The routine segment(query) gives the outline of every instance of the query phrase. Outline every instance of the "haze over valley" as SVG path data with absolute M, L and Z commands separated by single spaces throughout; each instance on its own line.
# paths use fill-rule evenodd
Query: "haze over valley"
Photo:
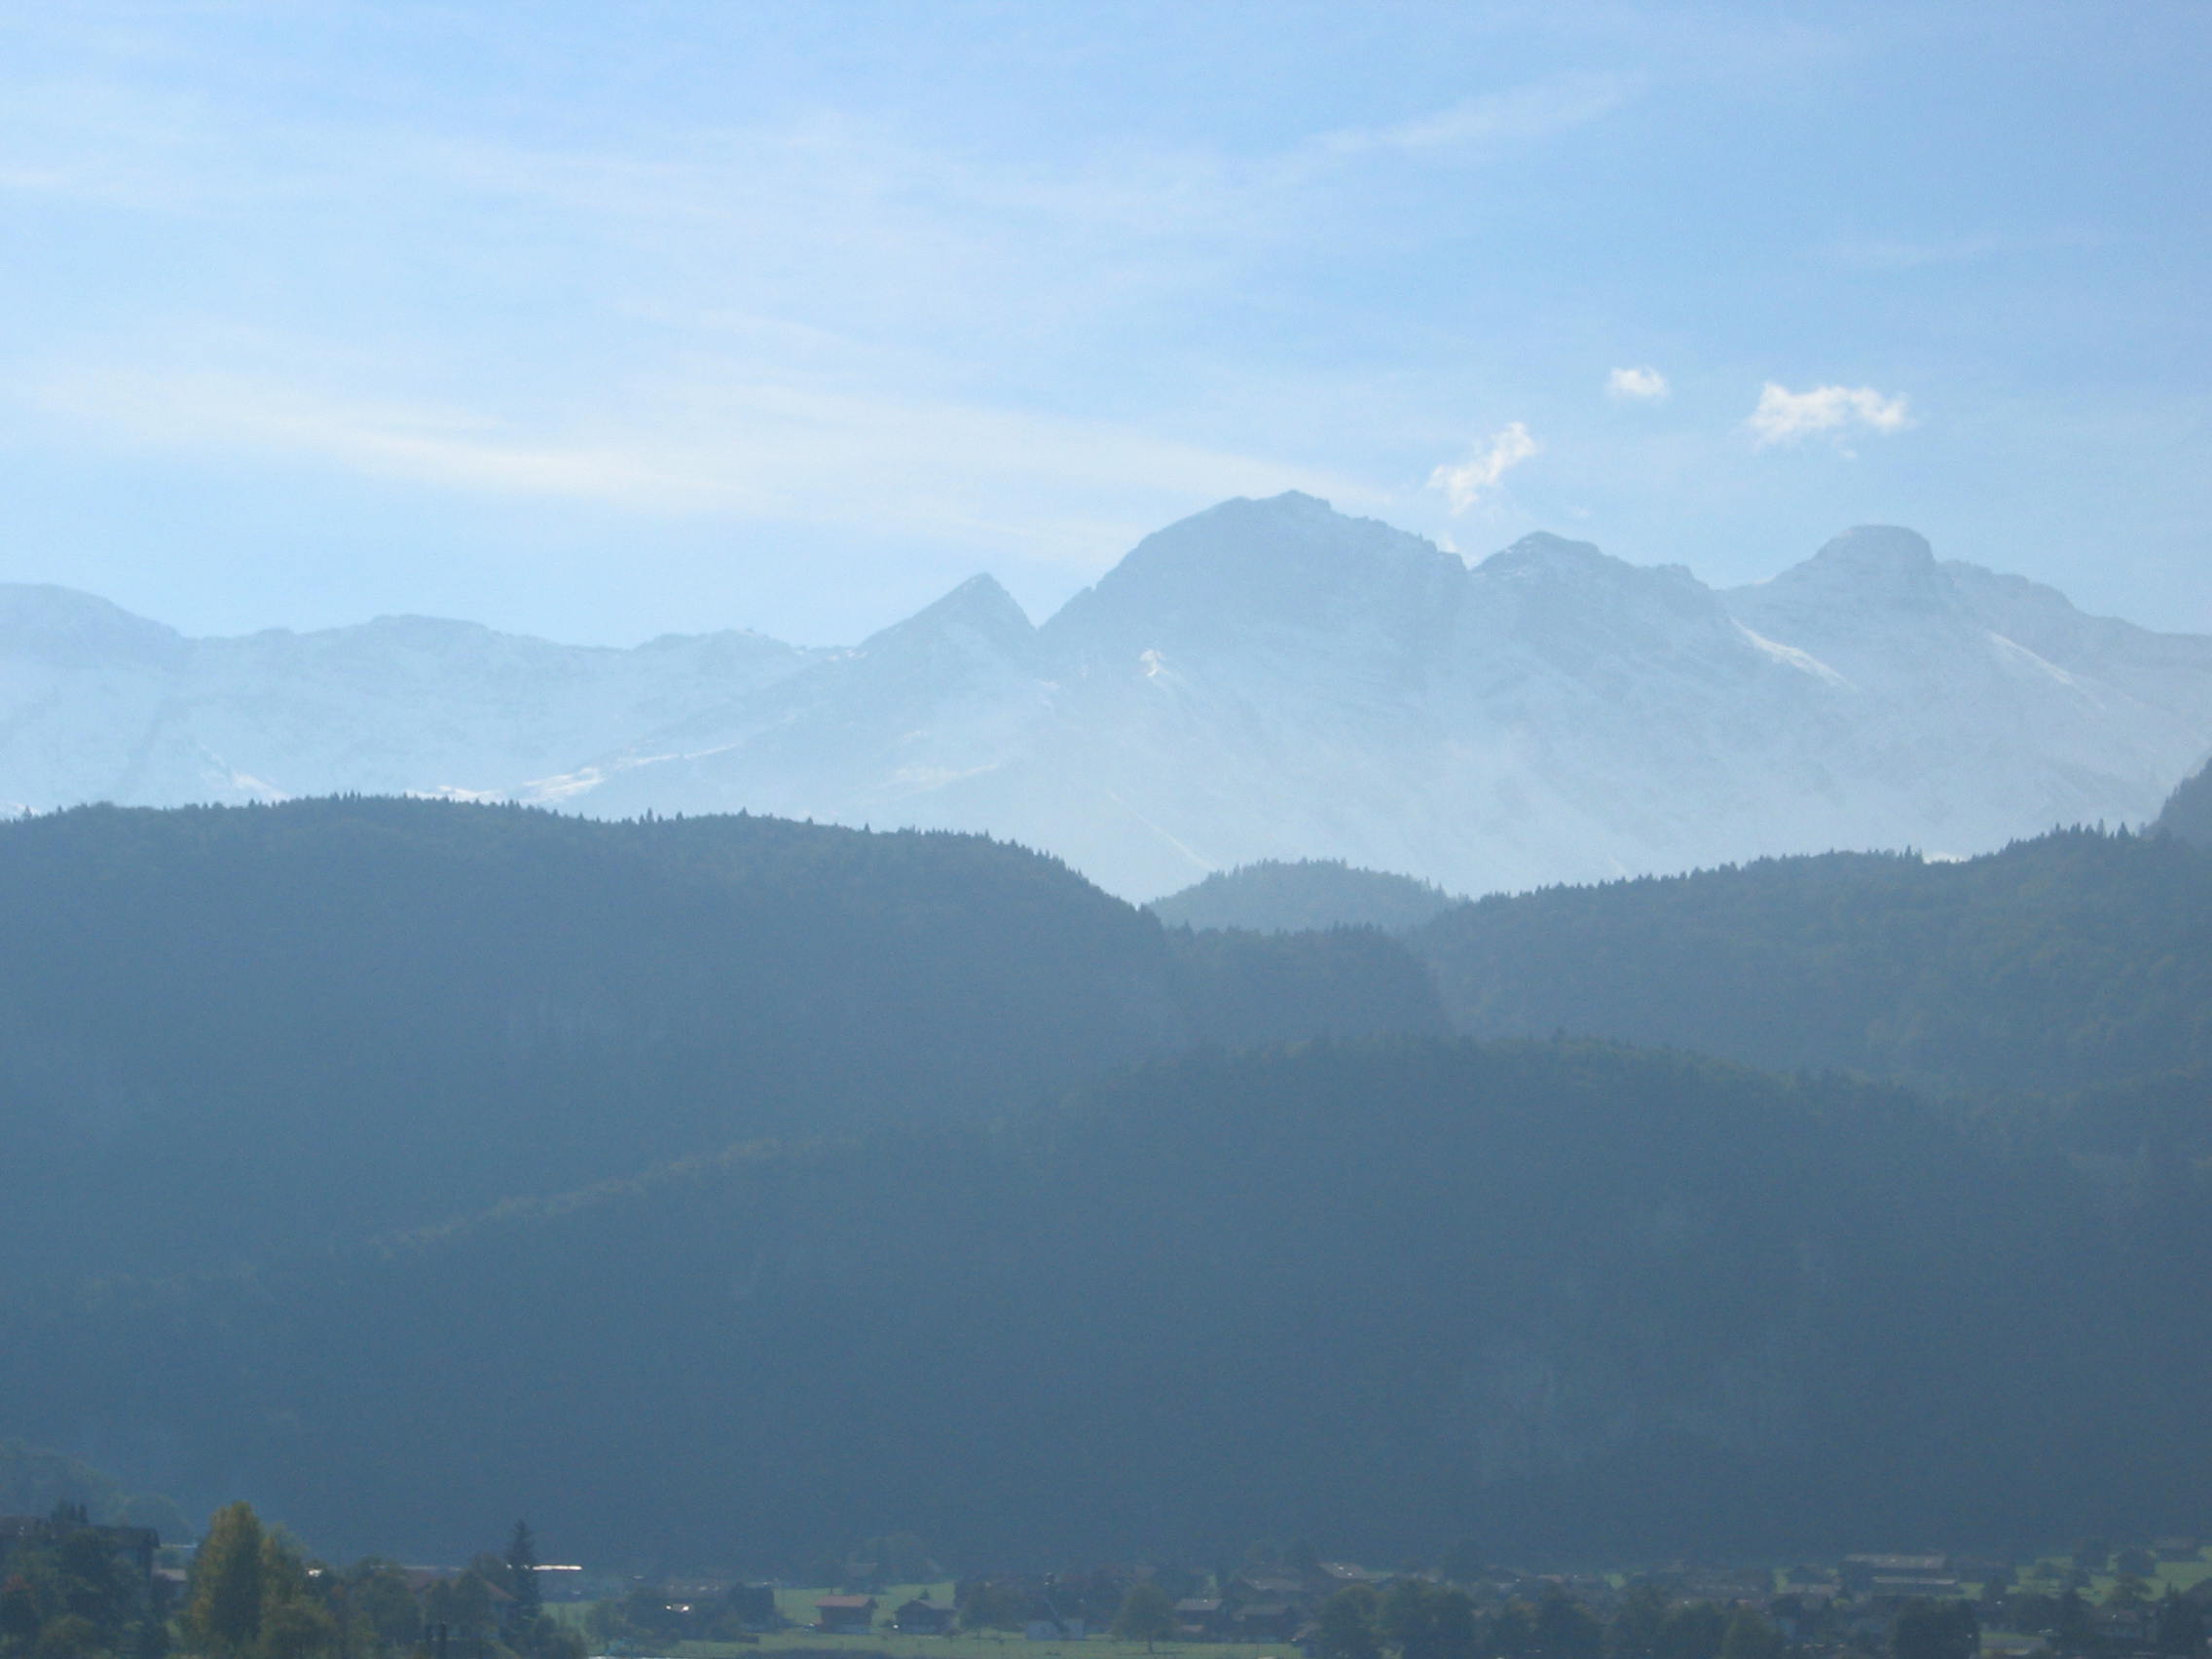
M 1108 0 L 74 2 L 0 9 L 0 1659 L 2212 1659 L 2212 8 L 2193 0 L 1780 8 L 1742 0 L 1394 0 L 1381 7 Z

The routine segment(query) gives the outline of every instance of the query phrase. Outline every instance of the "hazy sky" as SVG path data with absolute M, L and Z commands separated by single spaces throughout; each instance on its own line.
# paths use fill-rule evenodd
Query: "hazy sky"
M 0 9 L 0 579 L 65 581 L 202 633 L 424 610 L 584 641 L 744 624 L 813 644 L 858 638 L 987 568 L 1040 616 L 1159 525 L 1223 498 L 1299 487 L 1480 555 L 1541 527 L 1724 583 L 1764 577 L 1852 522 L 1909 523 L 1946 554 L 2030 573 L 2137 621 L 2212 630 L 2212 6 L 2193 3 L 1749 6 L 1056 4 L 95 4 Z

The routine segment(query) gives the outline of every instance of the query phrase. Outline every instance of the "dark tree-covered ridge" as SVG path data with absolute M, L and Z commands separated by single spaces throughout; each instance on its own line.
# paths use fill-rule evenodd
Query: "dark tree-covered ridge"
M 1370 936 L 1189 940 L 1045 857 L 976 835 L 864 831 L 745 816 L 607 824 L 523 809 L 357 797 L 259 808 L 82 809 L 0 826 L 0 1136 L 39 1177 L 0 1211 L 0 1243 L 17 1273 L 113 1272 L 220 1264 L 428 1223 L 509 1197 L 563 1189 L 752 1137 L 976 1118 L 1123 1063 L 1205 1041 L 1235 1046 L 1323 1033 L 1440 1027 L 1424 972 L 1394 943 Z
M 909 1527 L 964 1557 L 1014 1562 L 1207 1548 L 1224 1536 L 1323 1534 L 1372 1558 L 1475 1537 L 1486 1551 L 1628 1559 L 1675 1550 L 1813 1552 L 1887 1535 L 2026 1541 L 2073 1525 L 2186 1527 L 2212 1471 L 2199 1396 L 2212 1321 L 2171 1287 L 2212 1269 L 2204 1174 L 2185 1165 L 2124 1197 L 2057 1152 L 1989 1140 L 1902 1091 L 1585 1043 L 1487 1045 L 1423 1040 L 1308 1044 L 1287 1051 L 1161 1060 L 1002 1122 L 747 1146 L 350 1252 L 270 1264 L 249 1278 L 173 1281 L 0 1303 L 0 1340 L 52 1356 L 13 1402 L 36 1434 L 143 1445 L 172 1486 L 238 1480 L 333 1545 L 451 1549 L 518 1508 L 585 1555 L 775 1562 L 840 1545 L 857 1524 Z M 426 1496 L 418 1467 L 466 1471 L 461 1483 Z
M 2204 1033 L 2212 857 L 2174 838 L 2062 833 L 1960 866 L 1862 855 L 1465 905 L 1417 935 L 1458 1016 L 1479 1031 L 1594 1030 L 1670 1050 L 1570 1039 L 1448 1041 L 1421 963 L 1375 929 L 1275 936 L 1165 928 L 1035 855 L 970 836 L 870 833 L 746 818 L 611 825 L 434 802 L 344 800 L 229 811 L 79 812 L 0 827 L 0 1124 L 17 1176 L 0 1218 L 8 1433 L 78 1451 L 201 1509 L 242 1493 L 329 1545 L 436 1555 L 504 1534 L 519 1514 L 587 1556 L 772 1562 L 911 1530 L 965 1557 L 1012 1561 L 1206 1549 L 1225 1537 L 1324 1536 L 1380 1559 L 1464 1537 L 1508 1554 L 1810 1553 L 1900 1536 L 2018 1542 L 2087 1531 L 2199 1532 L 2212 1449 L 2200 1403 L 2212 1319 L 2187 1289 L 2212 1272 Z M 1960 1103 L 1847 1072 L 1943 1084 Z
M 2199 847 L 2212 847 L 2212 763 L 2206 763 L 2178 785 L 2166 801 L 2156 824 L 2156 828 Z
M 1686 1048 L 1779 1069 L 1837 1067 L 1952 1088 L 2063 1090 L 2159 1073 L 2212 1068 L 2212 853 L 2167 835 L 2061 831 L 1979 859 L 1938 863 L 1909 855 L 1845 854 L 1767 861 L 1693 874 L 1487 899 L 1447 911 L 1413 936 L 1457 1029 L 1476 1036 L 1543 1035 L 1563 1031 Z
M 1415 877 L 1355 867 L 1337 860 L 1266 861 L 1208 875 L 1192 886 L 1153 902 L 1146 907 L 1167 923 L 1201 929 L 1240 929 L 1273 932 L 1315 931 L 1345 926 L 1365 926 L 1397 933 L 1419 926 L 1457 902 L 1442 889 Z

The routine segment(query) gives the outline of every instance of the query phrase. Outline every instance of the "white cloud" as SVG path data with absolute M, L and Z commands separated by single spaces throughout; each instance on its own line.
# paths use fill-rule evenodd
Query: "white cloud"
M 1646 366 L 1614 368 L 1608 376 L 1606 387 L 1608 394 L 1616 400 L 1631 401 L 1660 401 L 1671 395 L 1671 387 L 1665 376 L 1655 368 Z
M 1469 510 L 1514 467 L 1539 453 L 1540 446 L 1522 422 L 1514 422 L 1493 435 L 1469 460 L 1456 465 L 1438 465 L 1429 477 L 1429 487 L 1445 490 L 1454 514 Z
M 1757 405 L 1746 424 L 1757 447 L 1796 441 L 1817 434 L 1841 434 L 1858 428 L 1888 436 L 1912 424 L 1904 396 L 1886 396 L 1870 387 L 1849 387 L 1838 385 L 1821 387 L 1795 393 L 1776 382 L 1764 384 Z

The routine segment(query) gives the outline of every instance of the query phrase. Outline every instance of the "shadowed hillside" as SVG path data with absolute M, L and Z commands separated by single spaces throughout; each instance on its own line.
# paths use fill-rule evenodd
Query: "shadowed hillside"
M 2212 763 L 2194 772 L 2176 788 L 2165 803 L 2155 827 L 2199 847 L 2212 847 Z
M 360 1251 L 272 1264 L 249 1279 L 181 1282 L 0 1305 L 1 1337 L 49 1356 L 11 1400 L 33 1433 L 118 1444 L 188 1491 L 224 1477 L 334 1546 L 453 1550 L 517 1510 L 588 1556 L 774 1560 L 896 1525 L 971 1559 L 1046 1561 L 1136 1547 L 1193 1553 L 1239 1536 L 1325 1535 L 1374 1556 L 1469 1536 L 1494 1552 L 1785 1551 L 1887 1536 L 2031 1537 L 2092 1525 L 2180 1526 L 2212 1473 L 2196 1381 L 2212 1354 L 2200 1300 L 2170 1294 L 2212 1265 L 2201 1171 L 2143 1191 L 2122 1210 L 2062 1159 L 1980 1145 L 1905 1095 L 1837 1081 L 1789 1083 L 1701 1060 L 1576 1044 L 1484 1047 L 1427 1041 L 1310 1046 L 1287 1054 L 1163 1061 L 1011 1123 L 739 1150 Z
M 0 1213 L 0 1241 L 17 1272 L 178 1269 L 422 1225 L 512 1196 L 561 1189 L 757 1135 L 976 1119 L 1109 1067 L 1203 1040 L 1236 1046 L 1323 1033 L 1439 1027 L 1421 969 L 1382 939 L 1244 939 L 1194 947 L 1049 859 L 973 835 L 878 834 L 747 817 L 607 824 L 520 809 L 350 798 L 266 808 L 74 811 L 0 827 L 0 1125 L 17 1165 L 41 1171 Z
M 2171 837 L 2071 831 L 2051 834 L 1983 858 L 1943 864 L 1886 854 L 1760 861 L 1741 867 L 1483 900 L 1443 913 L 1413 936 L 1457 1028 L 1476 1037 L 1575 1032 L 1691 1049 L 1781 1069 L 1837 1067 L 1958 1088 L 2061 1090 L 2152 1073 L 2212 1067 L 2212 855 Z
M 16 1355 L 4 1427 L 199 1506 L 244 1492 L 332 1548 L 454 1552 L 524 1514 L 597 1559 L 782 1560 L 903 1529 L 963 1559 L 1048 1561 L 1303 1533 L 1386 1560 L 1469 1537 L 1495 1555 L 1799 1552 L 1931 1535 L 2010 1542 L 2092 1530 L 2193 1530 L 2212 1466 L 2200 1397 L 2212 1320 L 2183 1288 L 2212 1272 L 2212 1125 L 2203 1078 L 2212 857 L 2174 838 L 2059 834 L 1966 864 L 1838 856 L 1456 906 L 1416 931 L 1456 1016 L 1480 1031 L 1588 1029 L 1677 1049 L 1449 1041 L 1422 963 L 1375 928 L 1283 935 L 1168 929 L 1034 854 L 971 836 L 866 833 L 745 818 L 613 825 L 430 802 L 337 800 L 270 809 L 80 812 L 0 827 L 1 1124 L 22 1171 L 1 1215 L 0 1350 Z M 1965 1106 L 1820 1070 L 1837 1066 L 1962 1087 Z M 1680 1051 L 1693 1044 L 1764 1061 L 1778 1076 Z
M 1264 862 L 1215 873 L 1184 890 L 1153 902 L 1146 907 L 1171 926 L 1277 932 L 1371 926 L 1394 933 L 1416 928 L 1456 901 L 1438 887 L 1414 877 L 1353 867 L 1336 860 L 1304 860 L 1293 862 Z

